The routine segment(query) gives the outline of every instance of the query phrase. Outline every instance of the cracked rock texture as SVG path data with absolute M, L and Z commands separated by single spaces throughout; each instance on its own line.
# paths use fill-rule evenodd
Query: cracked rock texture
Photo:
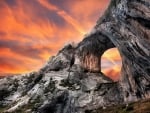
M 150 98 L 150 29 L 150 0 L 111 0 L 110 4 L 108 8 L 102 17 L 98 20 L 96 25 L 89 34 L 88 33 L 80 43 L 76 45 L 69 44 L 59 51 L 57 55 L 50 58 L 46 65 L 37 72 L 35 72 L 18 76 L 5 77 L 0 79 L 0 112 L 29 113 L 88 113 L 93 110 L 102 107 L 106 107 L 118 104 L 125 104 L 131 102 L 137 101 L 141 99 L 146 99 Z M 109 49 L 114 47 L 118 48 L 120 54 L 122 59 L 121 79 L 118 82 L 114 82 L 109 78 L 104 75 L 101 71 L 101 57 L 105 51 Z

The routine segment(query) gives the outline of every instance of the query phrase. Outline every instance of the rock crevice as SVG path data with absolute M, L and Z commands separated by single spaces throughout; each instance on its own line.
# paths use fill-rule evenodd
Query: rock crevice
M 20 113 L 24 112 L 43 113 L 48 113 L 50 109 L 51 113 L 84 113 L 87 111 L 91 111 L 100 107 L 108 106 L 125 103 L 136 101 L 140 99 L 145 99 L 150 98 L 150 29 L 150 0 L 112 0 L 107 10 L 101 18 L 97 22 L 97 23 L 91 32 L 85 36 L 83 40 L 79 44 L 75 46 L 70 44 L 66 46 L 58 52 L 58 54 L 50 59 L 45 66 L 35 73 L 32 73 L 20 76 L 7 77 L 0 80 L 0 92 L 4 91 L 7 92 L 7 96 L 1 93 L 0 104 L 3 108 L 3 112 L 14 112 L 19 111 Z M 118 82 L 114 82 L 109 78 L 104 75 L 101 71 L 101 57 L 105 51 L 109 49 L 116 47 L 119 51 L 122 61 L 121 77 Z

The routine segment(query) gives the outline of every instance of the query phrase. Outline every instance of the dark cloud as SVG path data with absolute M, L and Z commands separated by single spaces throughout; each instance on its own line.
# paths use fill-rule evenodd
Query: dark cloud
M 68 12 L 69 12 L 70 9 L 68 8 L 68 4 L 73 3 L 75 2 L 71 0 L 64 0 L 66 1 L 58 0 L 48 0 L 48 2 L 54 5 L 59 7 L 59 8 Z M 75 0 L 79 2 L 81 1 L 79 0 Z
M 16 6 L 17 3 L 16 0 L 5 0 L 6 3 L 11 7 Z
M 107 6 L 109 0 L 0 0 L 0 26 L 1 24 L 0 31 L 0 72 L 13 73 L 24 72 L 39 69 L 46 61 L 50 56 L 55 54 L 65 44 L 69 42 L 75 41 L 76 42 L 81 41 L 83 36 L 88 30 L 92 28 L 100 14 L 98 13 L 100 12 L 102 13 Z
M 9 48 L 11 51 L 16 53 L 17 54 L 21 54 L 19 55 L 25 56 L 30 58 L 39 59 L 39 60 L 42 59 L 40 55 L 42 54 L 45 49 L 46 51 L 51 50 L 45 47 L 38 48 L 31 46 L 33 45 L 24 44 L 23 42 L 23 44 L 18 41 L 8 40 L 10 41 L 4 40 L 0 40 L 0 48 Z
M 0 56 L 0 62 L 1 60 L 0 64 L 1 66 L 4 65 L 9 65 L 11 67 L 16 67 L 14 66 L 19 64 L 20 66 L 25 64 L 24 63 L 22 60 L 13 58 L 12 57 L 4 56 Z
M 32 0 L 32 1 L 27 0 L 22 2 L 24 3 L 22 4 L 26 4 L 23 9 L 24 12 L 31 12 L 32 14 L 32 21 L 34 22 L 38 22 L 40 20 L 41 22 L 41 20 L 46 22 L 50 22 L 60 27 L 62 27 L 66 24 L 67 24 L 63 18 L 58 15 L 55 11 L 51 11 L 46 8 L 42 6 L 36 1 Z M 32 10 L 33 9 L 35 10 Z

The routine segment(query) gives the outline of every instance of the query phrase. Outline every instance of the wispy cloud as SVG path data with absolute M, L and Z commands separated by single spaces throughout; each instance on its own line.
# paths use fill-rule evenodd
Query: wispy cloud
M 79 42 L 78 41 L 82 40 L 82 35 L 86 33 L 89 29 L 93 27 L 98 17 L 103 13 L 106 8 L 108 4 L 109 0 L 58 0 L 58 2 L 55 0 L 0 0 L 0 26 L 1 24 L 0 31 L 0 73 L 18 73 L 30 71 L 39 69 L 46 61 L 50 56 L 55 54 L 65 43 L 73 41 Z
M 82 28 L 81 24 L 72 17 L 66 12 L 64 10 L 60 9 L 56 6 L 52 5 L 51 3 L 46 0 L 38 0 L 40 4 L 50 10 L 53 10 L 54 11 L 59 15 L 67 21 L 65 22 L 67 22 L 73 26 L 77 31 L 83 35 L 87 32 Z

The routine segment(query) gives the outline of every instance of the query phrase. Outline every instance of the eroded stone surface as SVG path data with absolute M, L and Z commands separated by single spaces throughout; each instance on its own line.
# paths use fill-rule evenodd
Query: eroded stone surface
M 0 105 L 2 108 L 4 107 L 3 111 L 12 112 L 16 112 L 18 109 L 20 113 L 28 112 L 39 113 L 85 113 L 85 111 L 90 111 L 97 108 L 110 106 L 115 104 L 126 103 L 140 99 L 145 99 L 150 97 L 150 33 L 150 0 L 112 0 L 108 9 L 101 19 L 98 20 L 96 25 L 90 33 L 86 35 L 82 42 L 75 46 L 70 44 L 66 46 L 61 50 L 59 51 L 57 55 L 53 57 L 48 61 L 46 65 L 37 72 L 23 75 L 19 76 L 7 77 L 0 80 Z M 122 65 L 121 78 L 119 82 L 114 82 L 110 79 L 105 76 L 101 71 L 100 67 L 101 61 L 100 57 L 106 50 L 114 47 L 118 48 L 122 59 Z

